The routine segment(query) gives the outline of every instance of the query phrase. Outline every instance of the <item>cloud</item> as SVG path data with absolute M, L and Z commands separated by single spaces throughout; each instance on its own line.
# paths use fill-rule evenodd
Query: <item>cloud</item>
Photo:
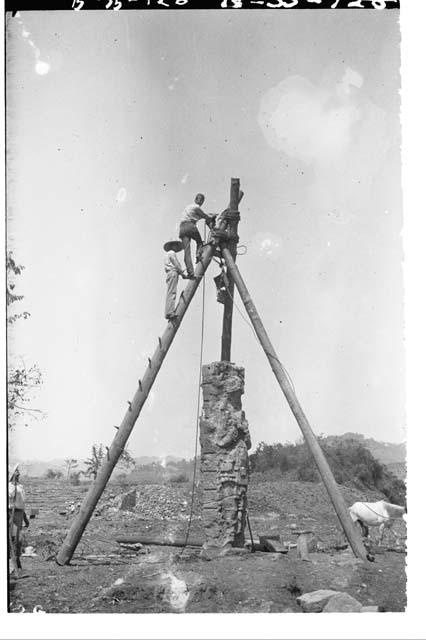
M 309 164 L 316 161 L 322 161 L 342 155 L 350 145 L 353 127 L 360 117 L 360 110 L 351 96 L 352 87 L 360 88 L 364 80 L 359 73 L 348 68 L 343 77 L 332 89 L 324 89 L 314 85 L 311 81 L 300 76 L 290 76 L 268 91 L 262 98 L 258 119 L 262 131 L 268 143 L 274 148 L 284 152 L 291 157 L 297 158 Z
M 331 87 L 321 87 L 300 76 L 290 76 L 266 92 L 261 101 L 258 122 L 268 144 L 274 149 L 310 166 L 309 179 L 305 185 L 305 198 L 317 212 L 321 211 L 327 214 L 327 219 L 336 224 L 346 224 L 371 207 L 371 197 L 374 182 L 386 165 L 388 152 L 391 147 L 399 144 L 399 137 L 392 116 L 369 100 L 368 96 L 359 92 L 365 81 L 360 73 L 348 67 L 337 82 Z
M 337 86 L 337 93 L 342 96 L 346 96 L 350 94 L 353 87 L 360 89 L 363 85 L 364 81 L 362 75 L 350 68 L 347 68 L 344 75 L 342 79 Z

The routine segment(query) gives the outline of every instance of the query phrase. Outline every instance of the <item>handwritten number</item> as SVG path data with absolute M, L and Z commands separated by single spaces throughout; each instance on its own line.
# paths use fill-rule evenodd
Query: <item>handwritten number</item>
M 286 2 L 284 1 L 286 0 L 275 0 L 279 3 L 277 4 L 273 4 L 269 2 L 266 3 L 266 6 L 272 8 L 280 8 L 282 7 L 287 8 L 291 8 L 297 5 L 298 4 L 298 0 L 290 0 L 290 4 Z
M 363 0 L 355 0 L 353 1 L 348 3 L 348 7 L 365 8 L 363 4 Z
M 386 1 L 384 0 L 373 0 L 372 4 L 375 9 L 382 10 L 386 8 Z
M 84 5 L 84 0 L 73 0 L 72 7 L 72 9 L 77 11 L 81 9 Z
M 232 2 L 233 7 L 231 8 L 241 8 L 242 6 L 242 0 L 231 0 Z M 226 0 L 222 0 L 221 4 L 221 8 L 228 8 L 228 1 Z

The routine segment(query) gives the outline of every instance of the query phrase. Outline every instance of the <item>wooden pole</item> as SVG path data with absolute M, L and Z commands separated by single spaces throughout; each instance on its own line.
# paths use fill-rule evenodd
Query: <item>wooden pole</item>
M 128 535 L 129 536 L 120 536 L 116 538 L 116 542 L 120 544 L 138 544 L 158 546 L 186 547 L 197 547 L 201 548 L 203 545 L 203 541 L 199 540 L 188 540 L 190 541 L 180 540 L 170 541 L 144 537 L 140 535 L 136 535 L 132 536 Z
M 195 280 L 189 282 L 182 294 L 176 309 L 176 320 L 169 322 L 161 338 L 159 338 L 157 348 L 149 362 L 143 378 L 139 381 L 138 388 L 131 402 L 109 449 L 109 453 L 103 463 L 93 484 L 84 498 L 79 512 L 75 518 L 57 555 L 56 560 L 59 565 L 69 564 L 75 550 L 111 475 L 113 470 L 119 459 L 144 404 L 185 314 L 202 278 L 212 259 L 215 249 L 214 245 L 208 245 L 203 248 L 202 258 L 195 269 Z
M 349 515 L 348 510 L 330 468 L 298 400 L 290 384 L 287 376 L 280 362 L 240 273 L 231 253 L 228 248 L 222 246 L 222 253 L 228 269 L 231 273 L 260 343 L 265 352 L 276 378 L 291 408 L 313 457 L 340 522 L 355 555 L 363 560 L 367 560 L 367 553 Z
M 233 304 L 232 299 L 234 291 L 234 282 L 231 273 L 227 269 L 227 274 L 229 295 L 226 296 L 224 306 L 222 331 L 221 358 L 222 361 L 230 361 L 231 357 L 232 324 L 233 310 Z M 230 199 L 230 203 L 229 208 L 232 213 L 238 213 L 238 207 L 240 199 L 240 182 L 238 178 L 231 178 Z M 228 247 L 234 261 L 236 260 L 237 252 L 237 240 L 232 240 L 224 245 Z M 229 221 L 229 231 L 236 235 L 238 230 L 238 225 L 239 219 L 237 215 L 234 219 Z

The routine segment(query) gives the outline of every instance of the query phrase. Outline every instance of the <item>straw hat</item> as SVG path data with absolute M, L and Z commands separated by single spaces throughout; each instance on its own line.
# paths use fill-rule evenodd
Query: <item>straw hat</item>
M 183 245 L 181 241 L 179 240 L 173 240 L 166 242 L 163 247 L 165 251 L 169 251 L 171 250 L 177 252 L 181 251 L 183 249 Z

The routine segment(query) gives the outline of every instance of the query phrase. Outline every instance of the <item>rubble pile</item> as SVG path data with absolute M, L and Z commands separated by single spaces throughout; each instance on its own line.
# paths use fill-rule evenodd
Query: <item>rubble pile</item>
M 171 485 L 145 485 L 142 489 L 138 490 L 138 495 L 135 510 L 143 518 L 155 520 L 168 520 L 172 519 L 183 520 L 188 520 L 190 514 L 191 498 L 191 486 L 179 487 Z M 194 501 L 194 517 L 200 517 L 200 509 L 199 502 L 196 498 Z

